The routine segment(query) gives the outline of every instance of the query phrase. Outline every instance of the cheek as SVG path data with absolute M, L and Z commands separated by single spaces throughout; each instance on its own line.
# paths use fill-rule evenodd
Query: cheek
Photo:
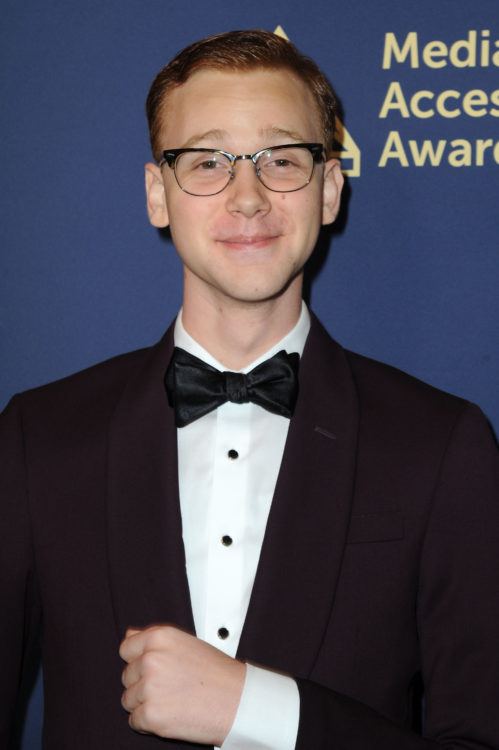
M 288 201 L 284 209 L 286 214 L 291 217 L 297 227 L 308 233 L 315 224 L 320 222 L 321 207 L 320 202 L 320 196 L 315 192 L 310 191 L 309 195 L 303 196 L 299 196 L 297 191 L 295 195 L 291 193 L 283 197 Z M 295 197 L 295 201 L 292 201 L 293 197 Z
M 181 194 L 180 199 L 176 200 L 171 199 L 168 203 L 168 210 L 170 227 L 172 231 L 172 235 L 175 234 L 180 238 L 183 236 L 188 237 L 196 235 L 206 223 L 205 210 L 205 206 L 196 205 L 196 198 L 190 200 L 190 196 Z

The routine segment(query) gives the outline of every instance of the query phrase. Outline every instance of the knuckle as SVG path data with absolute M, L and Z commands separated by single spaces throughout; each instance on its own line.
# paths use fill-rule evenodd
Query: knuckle
M 149 637 L 152 644 L 157 647 L 166 647 L 171 637 L 171 631 L 172 629 L 168 626 L 153 626 L 149 632 Z
M 141 660 L 141 676 L 146 677 L 152 675 L 160 669 L 161 665 L 161 654 L 156 651 L 147 651 L 143 656 Z
M 121 704 L 123 708 L 127 711 L 130 711 L 130 709 L 128 691 L 124 691 L 122 694 L 121 699 Z
M 156 651 L 166 653 L 175 648 L 176 638 L 177 634 L 176 629 L 170 626 L 154 626 L 148 630 L 146 638 L 147 638 L 144 653 Z
M 146 702 L 141 704 L 129 715 L 129 724 L 135 731 L 146 734 L 147 733 L 154 733 L 157 726 L 157 713 L 151 705 Z
M 143 725 L 142 714 L 140 707 L 131 713 L 130 713 L 128 721 L 131 728 L 140 733 L 146 733 Z

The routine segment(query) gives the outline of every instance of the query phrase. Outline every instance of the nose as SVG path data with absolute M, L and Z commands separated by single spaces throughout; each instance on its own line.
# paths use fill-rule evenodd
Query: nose
M 226 206 L 228 211 L 232 213 L 240 213 L 249 218 L 259 213 L 267 214 L 271 206 L 269 192 L 259 180 L 256 173 L 256 167 L 250 159 L 237 161 L 234 166 L 234 176 L 225 191 L 226 195 Z

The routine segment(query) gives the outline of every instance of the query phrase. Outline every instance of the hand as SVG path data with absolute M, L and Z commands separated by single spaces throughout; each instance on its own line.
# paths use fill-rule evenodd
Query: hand
M 129 725 L 138 732 L 155 734 L 161 737 L 221 746 L 233 723 L 244 684 L 246 666 L 203 641 L 172 626 L 161 625 L 139 630 L 129 629 L 120 647 L 120 657 L 128 663 L 122 674 L 122 682 L 125 688 L 122 698 L 122 705 L 130 714 Z

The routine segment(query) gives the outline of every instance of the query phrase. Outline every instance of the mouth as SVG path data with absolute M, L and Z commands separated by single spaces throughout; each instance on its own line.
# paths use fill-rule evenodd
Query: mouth
M 224 246 L 233 250 L 253 250 L 265 248 L 276 239 L 278 235 L 269 235 L 265 234 L 251 235 L 238 234 L 218 240 Z

